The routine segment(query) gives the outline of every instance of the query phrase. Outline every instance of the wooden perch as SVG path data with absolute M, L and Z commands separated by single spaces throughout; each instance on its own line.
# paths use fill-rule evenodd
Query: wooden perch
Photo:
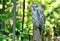
M 33 26 L 33 41 L 41 41 L 41 38 L 39 29 L 37 27 Z

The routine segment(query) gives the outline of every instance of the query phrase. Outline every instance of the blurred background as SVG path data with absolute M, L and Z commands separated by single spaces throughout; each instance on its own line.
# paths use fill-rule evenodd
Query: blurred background
M 45 24 L 45 29 L 44 36 L 47 37 L 55 37 L 55 36 L 59 37 L 60 35 L 60 0 L 16 0 L 16 28 L 15 29 L 16 31 L 15 36 L 16 34 L 15 41 L 32 41 L 33 39 L 32 40 L 33 36 L 33 29 L 32 16 L 31 10 L 32 2 L 36 2 L 40 3 L 43 9 L 43 12 L 45 16 L 45 21 L 46 19 Z M 12 35 L 13 31 L 12 33 L 13 29 L 13 20 L 14 22 L 13 17 L 13 10 L 14 12 L 13 6 L 14 8 L 13 0 L 0 0 L 0 41 L 11 41 L 12 39 Z

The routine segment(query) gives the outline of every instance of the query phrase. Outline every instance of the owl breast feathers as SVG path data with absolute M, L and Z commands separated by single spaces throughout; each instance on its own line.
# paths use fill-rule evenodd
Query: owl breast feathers
M 32 6 L 32 17 L 33 25 L 37 27 L 40 27 L 42 30 L 44 28 L 45 18 L 44 19 L 44 14 L 42 12 L 42 8 L 39 3 L 34 3 Z

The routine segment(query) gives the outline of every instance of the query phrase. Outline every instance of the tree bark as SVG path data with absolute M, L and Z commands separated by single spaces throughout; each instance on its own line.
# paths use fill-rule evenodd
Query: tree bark
M 13 32 L 12 41 L 15 41 L 15 34 L 16 22 L 16 0 L 14 0 L 14 4 L 13 15 Z

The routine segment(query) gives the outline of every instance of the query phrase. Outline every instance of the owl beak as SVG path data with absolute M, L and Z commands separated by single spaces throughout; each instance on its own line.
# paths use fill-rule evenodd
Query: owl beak
M 35 8 L 32 9 L 35 10 Z

